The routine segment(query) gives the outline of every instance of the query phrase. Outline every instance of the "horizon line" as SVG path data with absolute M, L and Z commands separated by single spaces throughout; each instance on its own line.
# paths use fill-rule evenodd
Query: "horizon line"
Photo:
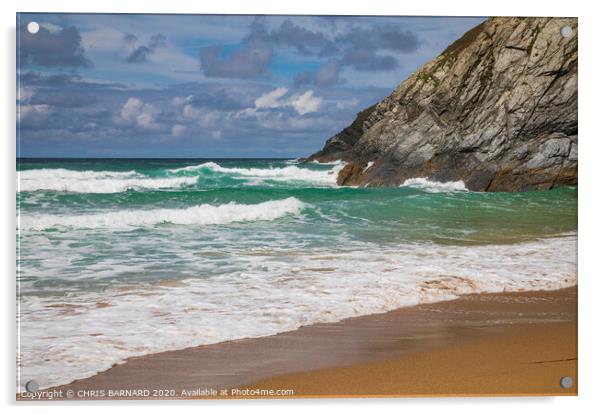
M 185 160 L 192 159 L 196 160 L 211 159 L 230 159 L 234 160 L 251 159 L 272 159 L 276 160 L 291 159 L 301 159 L 307 157 L 40 157 L 32 156 L 34 157 L 23 156 L 21 157 L 16 157 L 16 160 L 23 159 L 81 159 L 148 159 L 167 160 L 165 159 L 175 160 L 180 159 Z

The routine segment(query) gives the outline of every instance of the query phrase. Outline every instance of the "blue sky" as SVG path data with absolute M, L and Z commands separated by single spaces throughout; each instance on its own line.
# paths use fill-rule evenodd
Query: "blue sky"
M 436 56 L 463 33 L 481 22 L 482 18 L 284 16 L 158 15 L 59 14 L 19 14 L 17 21 L 18 132 L 17 153 L 23 157 L 293 157 L 308 155 L 319 149 L 328 138 L 349 124 L 359 111 L 383 98 L 420 66 Z M 26 26 L 31 20 L 40 24 L 37 34 L 27 33 Z

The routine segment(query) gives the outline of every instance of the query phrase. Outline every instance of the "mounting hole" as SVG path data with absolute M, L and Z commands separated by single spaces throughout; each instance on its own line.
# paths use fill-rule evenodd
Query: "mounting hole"
M 573 33 L 573 31 L 571 27 L 569 26 L 563 26 L 560 31 L 561 35 L 566 38 L 568 38 L 572 37 Z
M 38 23 L 34 21 L 32 21 L 27 24 L 27 29 L 30 34 L 35 34 L 39 32 L 40 27 Z
M 563 376 L 565 377 L 561 377 L 560 382 L 560 386 L 564 389 L 568 389 L 572 388 L 573 384 L 573 380 L 572 377 L 568 376 Z
M 34 380 L 30 380 L 25 384 L 25 388 L 28 392 L 35 393 L 39 388 L 39 384 Z

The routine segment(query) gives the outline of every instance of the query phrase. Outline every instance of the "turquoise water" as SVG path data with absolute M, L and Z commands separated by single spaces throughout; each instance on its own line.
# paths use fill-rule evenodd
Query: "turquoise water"
M 42 385 L 54 385 L 94 374 L 130 356 L 238 338 L 267 335 L 312 323 L 335 321 L 346 317 L 379 312 L 422 302 L 442 300 L 467 292 L 564 287 L 576 283 L 577 188 L 521 193 L 477 193 L 463 190 L 462 183 L 431 183 L 423 179 L 398 188 L 337 188 L 336 175 L 343 164 L 301 164 L 293 160 L 19 160 L 18 164 L 18 268 L 21 377 L 34 378 Z M 433 280 L 445 281 L 441 288 L 431 288 Z

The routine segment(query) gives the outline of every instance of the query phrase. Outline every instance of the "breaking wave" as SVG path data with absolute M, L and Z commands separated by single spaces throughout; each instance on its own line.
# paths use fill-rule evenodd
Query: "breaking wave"
M 80 193 L 118 193 L 130 190 L 148 190 L 177 188 L 198 183 L 203 184 L 204 180 L 216 179 L 215 174 L 220 174 L 231 178 L 245 180 L 255 184 L 260 184 L 269 181 L 283 183 L 287 182 L 296 183 L 309 183 L 316 186 L 336 186 L 336 180 L 338 173 L 343 166 L 342 162 L 333 163 L 331 169 L 314 169 L 287 163 L 284 167 L 256 168 L 224 167 L 214 162 L 206 162 L 201 164 L 172 169 L 164 170 L 157 176 L 148 176 L 136 171 L 79 171 L 60 168 L 56 169 L 47 168 L 19 171 L 18 176 L 18 188 L 20 192 L 48 191 Z
M 341 160 L 337 160 L 328 162 L 322 162 L 315 160 L 311 161 L 312 164 L 325 165 L 334 165 L 336 166 L 345 164 L 343 163 L 345 162 Z
M 274 220 L 289 214 L 298 214 L 306 205 L 296 198 L 290 197 L 286 199 L 269 201 L 256 204 L 239 204 L 233 202 L 216 206 L 208 204 L 204 204 L 188 208 L 176 209 L 128 210 L 73 216 L 53 215 L 29 215 L 20 217 L 20 229 L 25 230 L 41 230 L 58 227 L 91 228 L 122 228 L 151 226 L 166 223 L 181 225 L 214 225 L 253 221 L 267 221 Z
M 461 191 L 464 192 L 468 191 L 463 181 L 438 182 L 429 180 L 426 178 L 419 177 L 405 180 L 401 187 L 409 187 L 421 189 L 425 191 L 433 193 L 448 192 L 457 192 Z
M 244 178 L 248 178 L 279 181 L 305 181 L 323 185 L 336 185 L 336 181 L 338 173 L 343 166 L 342 163 L 331 164 L 335 167 L 329 170 L 314 170 L 306 168 L 301 168 L 294 165 L 278 168 L 251 168 L 223 167 L 214 162 L 207 162 L 202 164 L 168 170 L 169 173 L 175 174 L 185 172 L 196 172 L 204 170 L 212 171 L 218 173 L 238 176 Z
M 163 177 L 155 178 L 146 176 L 133 171 L 122 172 L 102 171 L 78 171 L 63 169 L 34 169 L 19 172 L 19 191 L 23 192 L 44 190 L 49 191 L 85 193 L 117 193 L 135 189 L 155 189 L 177 187 L 196 183 L 198 177 Z

